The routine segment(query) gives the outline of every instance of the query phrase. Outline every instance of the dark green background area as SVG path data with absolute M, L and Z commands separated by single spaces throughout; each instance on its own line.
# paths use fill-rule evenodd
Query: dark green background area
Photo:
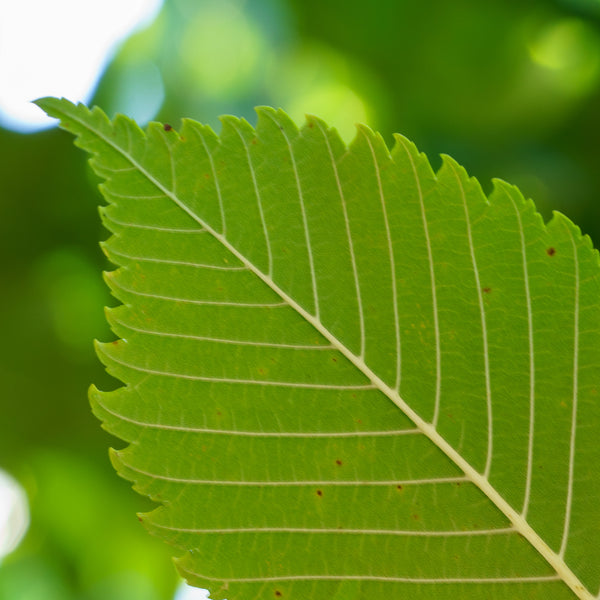
M 351 0 L 286 0 L 220 1 L 167 0 L 156 22 L 124 43 L 103 76 L 93 101 L 112 115 L 119 111 L 140 119 L 165 95 L 159 113 L 152 117 L 178 127 L 181 117 L 191 117 L 219 128 L 218 115 L 228 113 L 245 117 L 254 124 L 254 105 L 281 106 L 298 120 L 303 111 L 322 116 L 350 140 L 352 121 L 364 120 L 391 144 L 394 131 L 407 135 L 439 166 L 438 153 L 449 153 L 489 190 L 492 176 L 518 184 L 526 196 L 533 198 L 546 220 L 554 209 L 563 212 L 600 244 L 600 1 L 430 0 L 378 0 L 368 3 Z M 104 236 L 96 208 L 102 201 L 83 153 L 73 146 L 71 137 L 55 129 L 26 135 L 0 129 L 0 314 L 2 337 L 0 348 L 0 466 L 24 484 L 30 499 L 32 525 L 23 545 L 0 565 L 0 599 L 170 599 L 177 581 L 168 549 L 145 533 L 134 514 L 151 506 L 114 475 L 107 458 L 107 446 L 123 444 L 104 433 L 90 411 L 85 394 L 91 381 L 105 389 L 118 386 L 103 371 L 93 352 L 92 338 L 113 339 L 103 317 L 103 306 L 113 304 L 99 272 L 109 266 L 97 244 Z

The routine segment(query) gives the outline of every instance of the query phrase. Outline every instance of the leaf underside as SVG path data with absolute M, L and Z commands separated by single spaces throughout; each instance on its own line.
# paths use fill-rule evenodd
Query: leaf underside
M 152 122 L 145 133 L 122 115 L 111 122 L 100 110 L 46 98 L 39 103 L 89 153 L 107 203 L 100 213 L 112 236 L 102 247 L 118 269 L 105 277 L 120 306 L 106 311 L 118 341 L 97 346 L 102 362 L 125 386 L 110 392 L 90 391 L 94 410 L 106 429 L 130 444 L 111 455 L 118 472 L 162 506 L 141 518 L 150 531 L 186 552 L 176 563 L 190 584 L 210 589 L 212 599 L 303 599 L 600 598 L 600 414 L 598 398 L 600 379 L 600 275 L 597 251 L 569 220 L 557 213 L 547 225 L 514 186 L 496 180 L 490 197 L 447 156 L 437 174 L 410 141 L 398 136 L 391 152 L 379 136 L 362 125 L 348 148 L 321 120 L 310 116 L 299 130 L 282 111 L 260 108 L 256 128 L 233 117 L 223 117 L 221 135 L 192 120 L 184 120 L 180 131 Z

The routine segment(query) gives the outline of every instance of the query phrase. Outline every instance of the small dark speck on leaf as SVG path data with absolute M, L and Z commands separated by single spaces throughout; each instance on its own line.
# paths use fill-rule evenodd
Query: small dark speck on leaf
M 549 256 L 554 256 L 556 252 L 555 248 L 553 247 L 549 247 L 546 251 L 546 252 L 548 255 Z
M 489 287 L 484 287 L 482 291 L 487 294 L 489 294 L 491 292 L 491 288 Z
M 172 130 L 172 126 L 170 124 L 166 123 L 163 125 L 164 131 L 168 131 L 167 132 Z
M 402 485 L 397 485 L 397 489 L 400 490 L 404 489 L 403 488 Z
M 143 522 L 143 519 L 139 516 L 137 517 L 140 522 Z
M 418 514 L 413 514 L 412 517 L 414 520 L 419 520 L 419 518 L 420 518 Z
M 317 493 L 317 495 L 321 497 L 323 494 L 322 490 L 318 489 L 316 493 Z
M 275 595 L 276 597 L 280 597 L 282 596 L 282 592 L 278 590 L 275 590 Z
M 335 461 L 338 466 L 341 466 L 342 465 L 342 461 L 340 459 L 336 459 L 336 461 Z

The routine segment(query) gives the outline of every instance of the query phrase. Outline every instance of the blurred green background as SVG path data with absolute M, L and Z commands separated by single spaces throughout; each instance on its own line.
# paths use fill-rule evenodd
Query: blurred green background
M 391 142 L 394 131 L 407 135 L 439 166 L 439 153 L 450 153 L 490 190 L 492 176 L 508 180 L 533 199 L 546 219 L 557 209 L 571 218 L 598 244 L 600 236 L 600 0 L 429 0 L 328 0 L 166 0 L 156 21 L 122 43 L 100 80 L 93 101 L 111 115 L 120 111 L 145 122 L 152 118 L 177 126 L 181 117 L 191 117 L 219 128 L 218 115 L 232 113 L 254 122 L 253 106 L 265 104 L 285 108 L 298 123 L 306 111 L 324 117 L 350 142 L 355 121 L 366 122 Z M 27 134 L 0 129 L 0 311 L 2 343 L 0 347 L 0 467 L 21 483 L 28 497 L 32 523 L 18 549 L 0 560 L 0 600 L 164 600 L 172 598 L 179 581 L 169 559 L 172 550 L 147 534 L 134 515 L 151 507 L 114 474 L 107 457 L 108 445 L 123 445 L 102 431 L 89 409 L 85 393 L 91 381 L 105 389 L 117 386 L 103 371 L 93 352 L 91 339 L 112 339 L 103 317 L 103 306 L 114 304 L 101 280 L 100 269 L 108 268 L 97 243 L 108 234 L 100 226 L 96 208 L 102 201 L 84 154 L 73 146 L 71 136 L 54 129 Z

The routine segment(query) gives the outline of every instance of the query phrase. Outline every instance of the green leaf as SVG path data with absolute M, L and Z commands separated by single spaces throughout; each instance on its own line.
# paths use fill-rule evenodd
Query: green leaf
M 598 254 L 570 221 L 557 213 L 547 225 L 514 187 L 496 180 L 490 197 L 449 157 L 435 174 L 425 156 L 399 135 L 391 152 L 379 136 L 362 125 L 349 148 L 320 120 L 310 116 L 300 131 L 282 111 L 260 108 L 256 130 L 245 121 L 224 116 L 220 136 L 194 121 L 184 120 L 180 131 L 154 123 L 144 132 L 124 116 L 111 122 L 100 110 L 48 98 L 38 103 L 78 138 L 76 143 L 90 153 L 108 205 L 100 213 L 112 236 L 102 247 L 119 268 L 105 276 L 121 306 L 106 311 L 119 340 L 97 346 L 107 370 L 127 385 L 111 392 L 91 391 L 92 405 L 105 428 L 130 444 L 111 455 L 118 472 L 162 506 L 142 518 L 148 529 L 186 552 L 177 564 L 190 584 L 209 588 L 213 598 L 243 599 L 534 598 L 600 598 L 600 402 L 600 276 Z

